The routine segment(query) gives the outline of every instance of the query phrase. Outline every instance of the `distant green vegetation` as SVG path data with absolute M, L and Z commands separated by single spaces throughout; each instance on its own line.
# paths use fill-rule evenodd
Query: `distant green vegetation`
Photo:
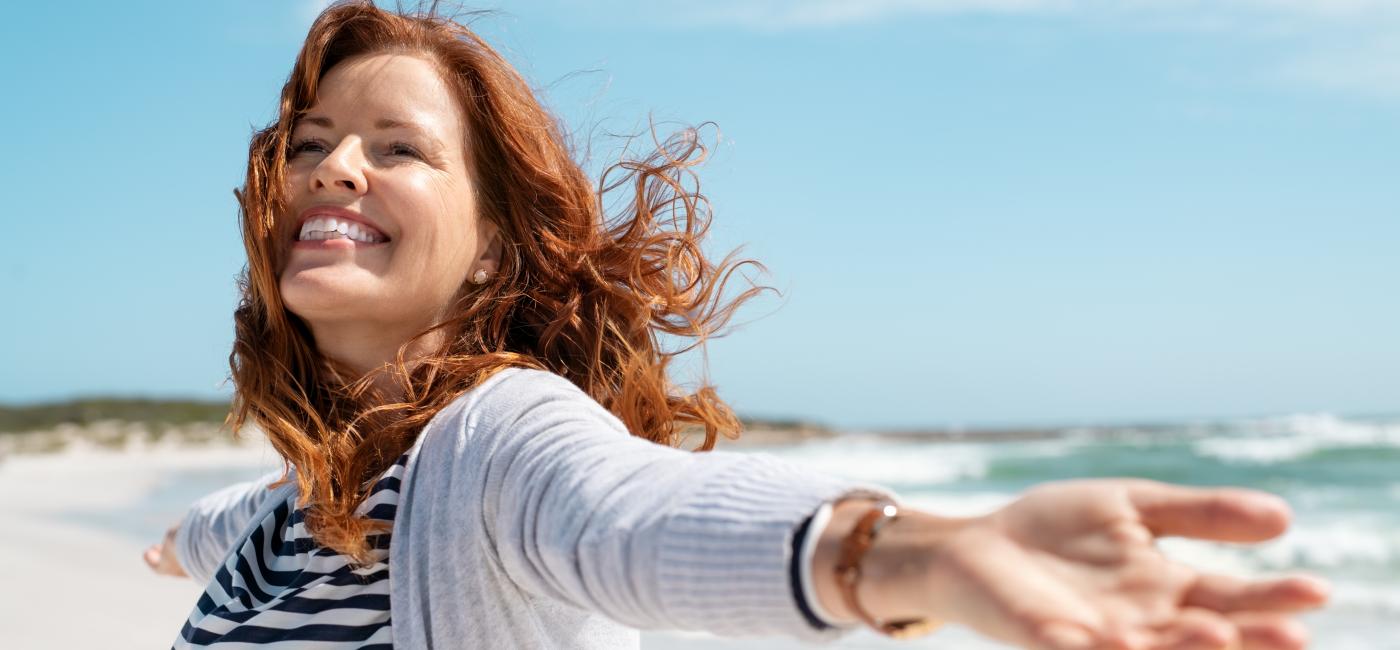
M 203 402 L 199 401 L 114 398 L 91 398 L 63 402 L 22 406 L 0 406 L 0 433 L 9 433 L 50 429 L 62 424 L 84 425 L 103 420 L 112 420 L 174 425 L 201 423 L 221 424 L 229 408 L 228 402 Z
M 0 406 L 0 434 L 51 429 L 61 424 L 85 425 L 105 420 L 175 425 L 198 423 L 222 424 L 229 407 L 228 402 L 118 398 L 88 398 L 70 401 L 23 406 Z M 794 429 L 825 429 L 819 425 L 795 419 L 743 418 L 745 429 L 761 427 L 781 430 Z

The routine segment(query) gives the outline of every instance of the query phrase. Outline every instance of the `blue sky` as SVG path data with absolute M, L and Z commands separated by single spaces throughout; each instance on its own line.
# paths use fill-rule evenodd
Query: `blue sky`
M 853 428 L 1192 419 L 1322 411 L 1350 414 L 1400 412 L 1400 4 L 1381 0 L 1218 0 L 1214 1 L 922 0 L 647 2 L 556 0 L 488 6 L 504 10 L 475 26 L 513 60 L 578 135 L 640 130 L 649 115 L 673 123 L 717 122 L 717 149 L 700 178 L 715 207 L 712 251 L 740 246 L 765 263 L 783 296 L 750 303 L 739 330 L 710 344 L 710 377 L 743 414 L 802 417 Z M 243 262 L 232 189 L 241 183 L 249 135 L 274 117 L 277 95 L 319 2 L 260 1 L 184 3 L 25 3 L 0 24 L 0 112 L 9 128 L 0 184 L 7 245 L 0 261 L 0 403 L 94 395 L 225 396 L 235 277 Z M 596 136 L 590 170 L 616 157 L 619 139 Z

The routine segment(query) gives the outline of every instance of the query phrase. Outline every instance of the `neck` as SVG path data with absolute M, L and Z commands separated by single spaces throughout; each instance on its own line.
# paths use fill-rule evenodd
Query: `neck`
M 351 323 L 309 323 L 318 351 L 324 356 L 349 366 L 355 375 L 342 378 L 348 382 L 356 380 L 387 365 L 389 369 L 375 373 L 372 383 L 375 389 L 390 400 L 401 400 L 406 396 L 396 378 L 398 373 L 393 369 L 400 346 L 422 329 L 391 328 L 381 323 L 366 323 L 362 321 Z M 405 351 L 405 371 L 411 372 L 421 358 L 436 349 L 443 338 L 440 331 L 415 341 L 412 347 Z

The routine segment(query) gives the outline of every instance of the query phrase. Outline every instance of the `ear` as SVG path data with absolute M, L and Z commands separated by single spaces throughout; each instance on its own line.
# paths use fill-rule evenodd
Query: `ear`
M 492 220 L 482 218 L 478 230 L 482 240 L 486 242 L 474 265 L 477 268 L 485 270 L 490 275 L 495 276 L 499 271 L 503 245 L 500 234 L 500 229 Z

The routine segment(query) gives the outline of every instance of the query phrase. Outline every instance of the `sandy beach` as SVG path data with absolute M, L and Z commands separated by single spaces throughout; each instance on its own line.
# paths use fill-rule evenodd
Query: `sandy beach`
M 165 436 L 152 443 L 151 435 L 124 435 L 125 445 L 68 434 L 61 444 L 31 440 L 31 447 L 58 451 L 15 453 L 16 447 L 0 448 L 0 514 L 11 533 L 0 538 L 0 574 L 11 587 L 0 594 L 0 647 L 57 649 L 103 647 L 114 650 L 169 647 L 203 587 L 188 580 L 156 576 L 142 562 L 141 552 L 182 515 L 191 501 L 218 488 L 280 468 L 281 461 L 262 439 L 251 436 L 240 445 L 216 437 L 192 444 L 188 437 Z M 951 648 L 971 650 L 1006 648 L 951 626 L 928 638 L 900 644 L 860 630 L 832 644 L 817 645 L 772 638 L 731 639 L 692 633 L 644 632 L 642 647 L 659 649 L 794 650 L 805 648 Z M 907 449 L 881 460 L 879 445 L 824 443 L 814 446 L 792 448 L 782 454 L 820 470 L 853 469 L 880 474 L 885 480 L 908 481 L 899 471 L 936 472 L 939 481 L 969 482 L 976 472 L 955 470 L 967 449 L 938 448 L 938 463 L 926 466 L 906 463 Z M 1366 632 L 1384 628 L 1394 610 L 1391 592 L 1361 585 L 1338 589 L 1337 609 L 1310 619 L 1315 633 L 1329 650 L 1396 648 Z M 1353 549 L 1330 538 L 1312 539 L 1329 528 L 1318 527 L 1261 550 L 1256 559 L 1281 569 L 1294 564 L 1329 566 L 1338 573 L 1349 565 L 1389 564 L 1389 527 L 1366 533 L 1373 541 Z M 918 502 L 941 511 L 957 505 L 988 507 L 1006 498 L 968 492 L 952 497 L 925 493 Z M 1182 556 L 1238 573 L 1247 567 L 1238 553 L 1224 554 L 1212 547 L 1186 546 Z M 1050 455 L 1043 448 L 995 452 L 1036 459 Z
M 210 491 L 220 485 L 257 476 L 281 465 L 274 452 L 257 438 L 240 445 L 217 442 L 194 446 L 180 443 L 150 443 L 138 436 L 124 450 L 83 440 L 69 440 L 61 452 L 9 455 L 0 462 L 0 512 L 9 533 L 0 538 L 0 573 L 11 588 L 0 593 L 0 646 L 16 649 L 71 649 L 101 647 L 112 650 L 168 648 L 203 587 L 188 580 L 154 575 L 142 561 L 141 554 L 187 507 L 191 482 L 208 484 Z M 702 634 L 645 632 L 643 648 L 801 648 L 803 644 L 771 639 L 719 639 Z M 890 647 L 887 641 L 860 633 L 837 645 L 844 648 Z
M 258 467 L 264 460 L 261 446 L 189 448 L 165 447 L 119 452 L 81 445 L 56 454 L 9 456 L 0 466 L 0 511 L 9 533 L 0 538 L 0 570 L 7 583 L 24 589 L 6 589 L 0 596 L 0 623 L 6 648 L 149 648 L 168 647 L 203 586 L 190 581 L 155 576 L 140 559 L 146 545 L 134 534 L 122 534 L 96 524 L 101 514 L 137 510 L 162 484 L 164 469 L 197 470 L 202 467 Z M 161 531 L 160 524 L 153 520 L 133 523 Z

